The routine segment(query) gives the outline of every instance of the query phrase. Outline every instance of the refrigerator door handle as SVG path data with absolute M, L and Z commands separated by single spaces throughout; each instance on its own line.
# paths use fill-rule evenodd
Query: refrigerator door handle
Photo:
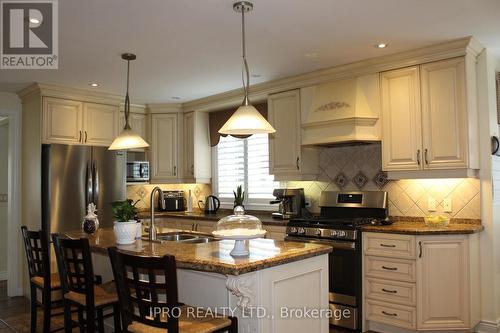
M 85 209 L 92 201 L 93 203 L 93 177 L 90 163 L 87 163 L 86 172 L 85 184 L 86 192 L 85 198 L 86 202 L 86 206 Z
M 93 163 L 93 195 L 94 203 L 97 205 L 99 201 L 99 174 L 97 166 L 97 160 L 94 160 Z M 99 209 L 99 207 L 96 208 Z

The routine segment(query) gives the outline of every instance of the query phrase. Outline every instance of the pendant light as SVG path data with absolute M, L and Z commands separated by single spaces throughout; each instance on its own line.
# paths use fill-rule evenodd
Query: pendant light
M 237 110 L 227 121 L 218 132 L 221 134 L 232 135 L 249 135 L 263 133 L 275 133 L 276 131 L 254 106 L 251 105 L 249 101 L 249 69 L 246 57 L 245 30 L 245 13 L 253 10 L 253 3 L 246 1 L 240 1 L 233 4 L 234 11 L 241 13 L 242 19 L 242 48 L 243 66 L 245 77 L 243 80 L 244 98 L 242 105 Z
M 108 149 L 111 150 L 124 150 L 129 149 L 144 148 L 149 147 L 149 144 L 140 136 L 134 132 L 131 127 L 129 122 L 130 110 L 129 87 L 129 83 L 130 61 L 134 60 L 136 59 L 136 55 L 129 53 L 125 53 L 120 57 L 127 61 L 127 86 L 124 109 L 125 117 L 125 125 L 121 133 L 115 139 L 111 145 Z

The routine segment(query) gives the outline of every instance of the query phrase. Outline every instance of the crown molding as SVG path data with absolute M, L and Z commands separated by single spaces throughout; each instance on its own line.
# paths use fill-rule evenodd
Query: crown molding
M 181 103 L 161 103 L 159 104 L 147 104 L 147 110 L 151 113 L 175 113 L 182 112 L 183 110 L 183 104 Z
M 485 48 L 472 37 L 465 37 L 444 43 L 437 44 L 417 49 L 369 59 L 325 69 L 254 85 L 250 87 L 250 98 L 254 103 L 265 100 L 269 94 L 306 87 L 326 82 L 366 75 L 394 69 L 457 57 L 464 56 L 468 54 L 475 57 Z M 241 88 L 183 103 L 183 109 L 187 111 L 209 111 L 239 105 L 243 97 L 243 90 Z

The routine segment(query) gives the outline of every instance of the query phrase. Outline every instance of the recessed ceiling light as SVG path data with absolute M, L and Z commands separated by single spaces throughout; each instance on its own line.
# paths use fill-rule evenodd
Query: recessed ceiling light
M 386 48 L 387 46 L 387 44 L 385 43 L 380 43 L 376 45 L 377 48 L 382 49 Z
M 29 22 L 35 24 L 39 24 L 40 22 L 40 20 L 36 18 L 29 18 Z
M 92 87 L 98 87 L 101 86 L 97 83 L 90 83 L 89 85 Z
M 179 100 L 182 98 L 178 96 L 172 96 L 171 98 L 175 100 Z
M 318 58 L 318 54 L 316 53 L 308 53 L 304 54 L 305 57 L 311 59 L 313 59 Z

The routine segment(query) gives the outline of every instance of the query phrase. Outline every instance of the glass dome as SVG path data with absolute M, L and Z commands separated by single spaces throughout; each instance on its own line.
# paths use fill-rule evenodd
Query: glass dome
M 246 215 L 243 206 L 238 206 L 234 208 L 234 214 L 223 218 L 219 220 L 216 226 L 216 231 L 213 233 L 220 236 L 246 236 L 259 235 L 266 230 L 262 230 L 262 224 L 260 220 L 256 217 L 251 215 Z

